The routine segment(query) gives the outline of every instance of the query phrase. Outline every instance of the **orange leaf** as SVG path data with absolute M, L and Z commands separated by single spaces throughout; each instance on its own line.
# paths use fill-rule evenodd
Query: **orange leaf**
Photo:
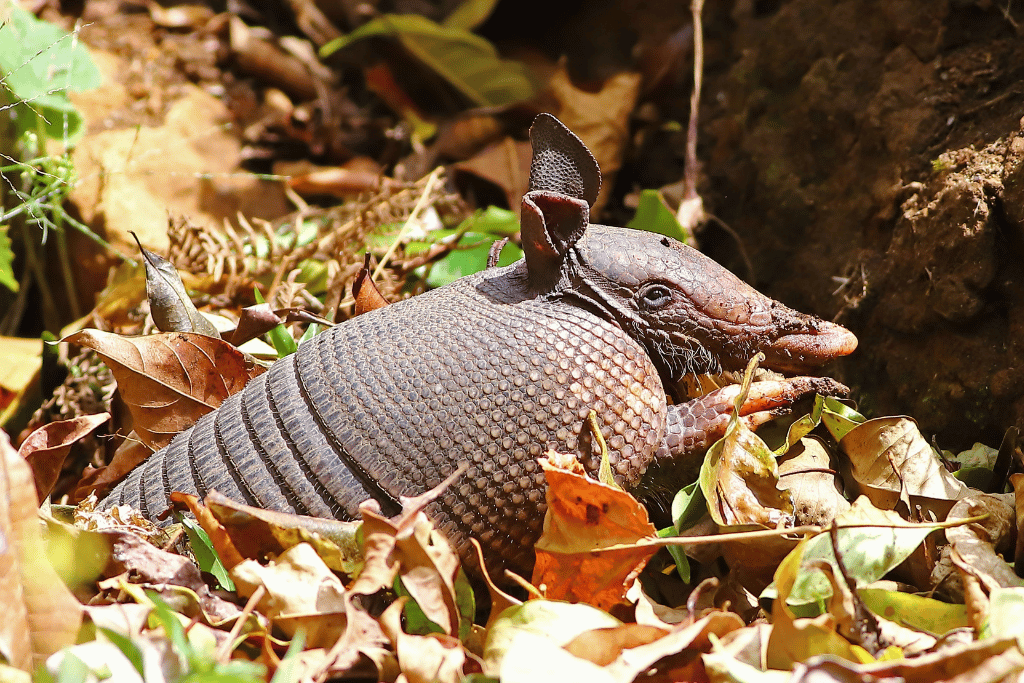
M 125 337 L 96 330 L 84 330 L 67 337 L 63 341 L 91 348 L 102 356 L 114 375 L 120 392 L 133 417 L 135 430 L 143 442 L 155 451 L 168 444 L 175 435 L 193 425 L 198 418 L 219 406 L 224 399 L 242 389 L 249 380 L 265 370 L 225 341 L 194 333 L 168 333 L 139 337 Z
M 109 420 L 110 414 L 105 412 L 51 423 L 38 428 L 27 437 L 19 449 L 19 453 L 31 466 L 36 489 L 40 500 L 44 499 L 51 491 L 59 476 L 66 458 L 73 444 L 86 436 L 98 427 Z
M 542 534 L 535 546 L 537 559 L 533 575 L 533 585 L 546 587 L 546 598 L 588 603 L 605 610 L 621 602 L 629 582 L 640 571 L 657 548 L 652 546 L 629 547 L 599 552 L 593 551 L 614 546 L 634 544 L 642 539 L 654 539 L 657 531 L 649 521 L 645 508 L 628 493 L 593 480 L 584 475 L 558 468 L 549 461 L 550 455 L 540 459 L 548 484 L 547 497 L 548 509 Z

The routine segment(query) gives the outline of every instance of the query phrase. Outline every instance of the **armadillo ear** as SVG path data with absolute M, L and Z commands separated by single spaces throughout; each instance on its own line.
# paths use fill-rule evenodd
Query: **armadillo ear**
M 559 279 L 564 255 L 583 235 L 589 222 L 589 210 L 600 189 L 601 177 L 597 162 L 580 140 L 552 115 L 542 114 L 537 117 L 530 132 L 533 149 L 529 192 L 523 197 L 521 215 L 522 241 L 527 263 L 531 287 L 539 291 L 550 291 Z
M 592 206 L 598 195 L 601 185 L 601 173 L 596 160 L 581 140 L 556 118 L 550 114 L 542 113 L 535 120 L 530 131 L 533 153 L 529 191 L 548 191 L 583 200 Z

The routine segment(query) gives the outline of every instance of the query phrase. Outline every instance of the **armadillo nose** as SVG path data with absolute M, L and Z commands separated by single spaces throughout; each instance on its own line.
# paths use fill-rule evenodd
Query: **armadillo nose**
M 858 340 L 854 334 L 840 325 L 825 321 L 817 321 L 816 325 L 806 330 L 781 336 L 772 343 L 769 348 L 763 350 L 766 356 L 765 367 L 772 369 L 805 373 L 838 357 L 849 355 L 857 348 Z

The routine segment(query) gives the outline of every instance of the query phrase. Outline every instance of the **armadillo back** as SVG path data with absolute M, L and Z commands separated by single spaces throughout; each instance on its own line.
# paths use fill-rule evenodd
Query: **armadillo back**
M 465 461 L 469 470 L 427 511 L 463 550 L 471 534 L 511 567 L 527 567 L 544 518 L 544 482 L 536 459 L 548 449 L 580 453 L 587 469 L 597 471 L 598 458 L 581 428 L 591 408 L 597 411 L 617 479 L 626 486 L 636 485 L 663 436 L 665 416 L 664 394 L 658 374 L 641 347 L 617 327 L 564 302 L 524 296 L 523 264 L 468 277 L 446 287 L 353 319 L 303 344 L 295 355 L 281 361 L 134 471 L 103 503 L 129 503 L 152 517 L 167 507 L 167 493 L 176 490 L 203 495 L 212 489 L 251 505 L 323 517 L 354 518 L 360 501 L 375 497 L 386 512 L 397 512 L 400 495 L 416 495 L 434 487 Z

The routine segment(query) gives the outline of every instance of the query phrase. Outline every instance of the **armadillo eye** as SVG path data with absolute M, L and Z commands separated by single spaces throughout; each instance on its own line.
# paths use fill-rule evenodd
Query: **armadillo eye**
M 651 309 L 661 308 L 671 302 L 672 297 L 671 292 L 668 287 L 662 284 L 655 283 L 648 285 L 641 290 L 640 295 L 641 304 L 646 308 Z

